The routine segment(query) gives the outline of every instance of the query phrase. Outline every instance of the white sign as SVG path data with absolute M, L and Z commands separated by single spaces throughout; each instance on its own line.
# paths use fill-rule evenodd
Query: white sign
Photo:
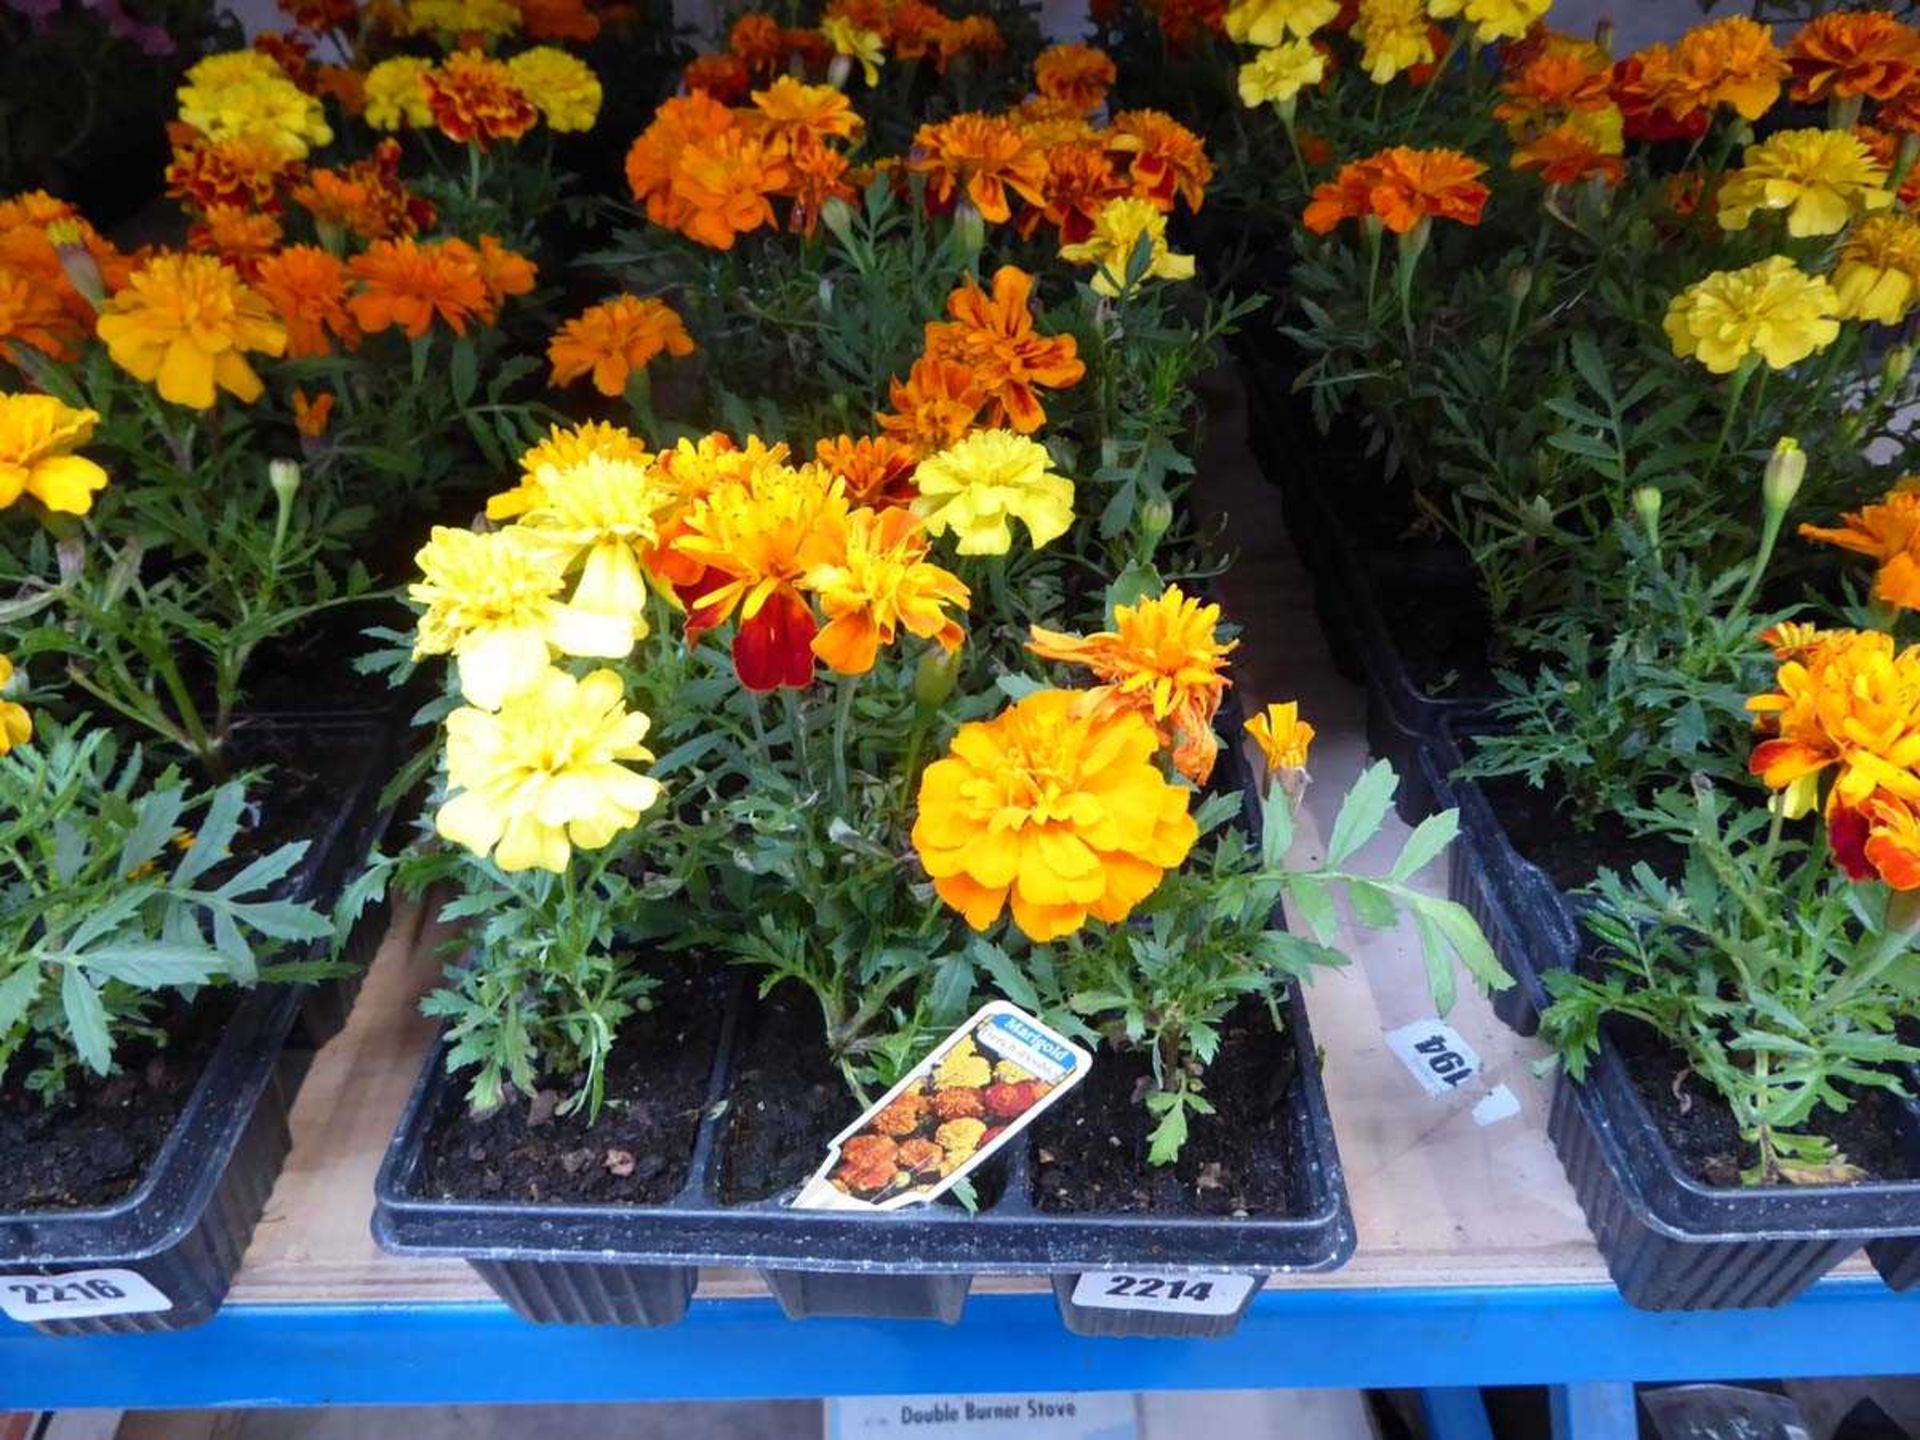
M 127 1269 L 97 1269 L 52 1276 L 0 1276 L 0 1310 L 13 1320 L 28 1323 L 162 1312 L 172 1309 L 172 1302 L 142 1275 Z
M 1481 1068 L 1480 1058 L 1456 1031 L 1440 1020 L 1431 1018 L 1417 1021 L 1388 1033 L 1385 1038 L 1389 1047 L 1429 1095 L 1438 1096 L 1451 1093 L 1472 1078 Z
M 1071 1296 L 1075 1304 L 1092 1308 L 1212 1316 L 1236 1314 L 1247 1297 L 1260 1283 L 1259 1277 L 1242 1274 L 1162 1271 L 1110 1271 L 1082 1273 Z
M 848 1397 L 828 1401 L 827 1440 L 880 1440 L 885 1437 L 929 1436 L 944 1440 L 1105 1440 L 1138 1440 L 1135 1398 L 1129 1392 Z

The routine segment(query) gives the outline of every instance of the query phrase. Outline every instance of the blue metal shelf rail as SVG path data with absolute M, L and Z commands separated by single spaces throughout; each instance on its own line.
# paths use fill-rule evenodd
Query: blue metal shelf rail
M 683 1323 L 660 1331 L 530 1326 L 496 1304 L 231 1306 L 199 1330 L 157 1336 L 52 1339 L 12 1326 L 0 1333 L 0 1409 L 620 1401 L 1018 1390 L 1481 1386 L 1498 1384 L 1911 1373 L 1920 1370 L 1920 1296 L 1897 1297 L 1872 1278 L 1831 1280 L 1780 1311 L 1657 1314 L 1633 1310 L 1606 1286 L 1266 1291 L 1234 1336 L 1214 1341 L 1084 1340 L 1064 1332 L 1048 1295 L 982 1295 L 971 1301 L 962 1324 L 784 1319 L 770 1300 L 699 1301 Z

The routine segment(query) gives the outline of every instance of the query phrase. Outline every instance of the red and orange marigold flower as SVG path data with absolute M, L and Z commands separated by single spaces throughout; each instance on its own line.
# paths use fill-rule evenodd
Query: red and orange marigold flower
M 422 77 L 433 123 L 446 137 L 460 144 L 474 144 L 485 150 L 491 142 L 519 139 L 536 125 L 539 114 L 531 99 L 514 81 L 506 64 L 478 52 L 460 49 Z
M 1785 53 L 1793 78 L 1793 99 L 1801 103 L 1823 103 L 1829 99 L 1863 97 L 1885 102 L 1912 89 L 1920 75 L 1920 33 L 1885 11 L 1839 11 L 1814 16 L 1791 38 Z
M 290 191 L 292 200 L 310 212 L 317 227 L 350 235 L 369 242 L 412 236 L 432 226 L 436 215 L 432 204 L 412 194 L 398 176 L 401 148 L 397 139 L 383 139 L 369 156 L 340 169 L 316 169 Z
M 1155 110 L 1133 110 L 1114 116 L 1105 138 L 1109 149 L 1126 157 L 1135 194 L 1152 201 L 1164 211 L 1171 211 L 1177 196 L 1194 212 L 1202 207 L 1205 189 L 1213 177 L 1213 168 L 1201 137 L 1163 112 Z
M 919 456 L 913 448 L 887 435 L 858 437 L 844 435 L 823 438 L 816 442 L 815 459 L 842 481 L 851 504 L 879 508 L 909 504 L 918 493 L 912 480 Z
M 990 427 L 1004 424 L 1026 435 L 1038 429 L 1047 418 L 1035 391 L 1040 388 L 1060 389 L 1077 385 L 1085 373 L 1073 336 L 1045 336 L 1036 329 L 1031 303 L 1033 276 L 1009 264 L 995 272 L 990 293 L 971 277 L 948 297 L 949 322 L 931 322 L 926 326 L 924 353 L 929 357 L 963 363 L 983 397 L 985 412 L 976 423 Z
M 1308 230 L 1327 235 L 1344 220 L 1376 217 L 1394 234 L 1406 234 L 1424 221 L 1439 219 L 1477 226 L 1491 192 L 1479 179 L 1486 167 L 1457 150 L 1392 147 L 1372 157 L 1344 165 L 1333 182 L 1317 186 L 1303 217 Z
M 1113 59 L 1103 51 L 1085 44 L 1059 44 L 1044 50 L 1034 61 L 1035 88 L 1041 96 L 1064 103 L 1080 114 L 1086 114 L 1098 109 L 1104 103 L 1108 91 L 1117 80 L 1117 72 Z
M 990 223 L 1005 223 L 1012 217 L 1010 194 L 1034 205 L 1042 205 L 1047 172 L 1046 158 L 1010 119 L 970 111 L 937 123 L 923 124 L 916 133 L 907 169 L 927 176 L 926 196 L 933 209 L 946 211 L 964 198 Z

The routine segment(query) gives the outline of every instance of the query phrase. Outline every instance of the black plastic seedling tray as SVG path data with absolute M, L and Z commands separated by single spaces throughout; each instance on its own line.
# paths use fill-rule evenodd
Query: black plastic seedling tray
M 1880 1182 L 1849 1185 L 1710 1187 L 1691 1178 L 1674 1155 L 1639 1096 L 1618 1052 L 1605 1040 L 1584 1084 L 1558 1076 L 1548 1128 L 1617 1288 L 1630 1303 L 1652 1311 L 1775 1307 L 1791 1300 L 1858 1249 L 1893 1246 L 1907 1259 L 1920 1244 L 1920 1182 Z
M 754 1269 L 791 1318 L 821 1315 L 958 1320 L 977 1274 L 1046 1274 L 1070 1278 L 1087 1271 L 1170 1269 L 1258 1275 L 1337 1268 L 1351 1255 L 1354 1228 L 1305 1008 L 1296 992 L 1288 998 L 1286 1031 L 1275 1034 L 1276 1062 L 1297 1066 L 1290 1115 L 1293 1151 L 1309 1159 L 1296 1172 L 1289 1218 L 1241 1220 L 1155 1216 L 1049 1215 L 1036 1209 L 1027 1150 L 1016 1145 L 997 1198 L 972 1216 L 956 1205 L 939 1204 L 876 1215 L 787 1208 L 798 1186 L 766 1201 L 728 1205 L 718 1198 L 724 1112 L 754 1000 L 742 993 L 729 1007 L 704 1117 L 692 1149 L 689 1178 L 673 1201 L 656 1206 L 501 1203 L 443 1199 L 422 1192 L 426 1142 L 436 1118 L 461 1103 L 460 1086 L 446 1075 L 444 1044 L 430 1052 L 378 1177 L 374 1231 L 382 1247 L 402 1254 L 464 1257 L 523 1318 L 544 1323 L 663 1325 L 683 1317 L 702 1267 Z M 1209 1334 L 1230 1330 L 1240 1315 L 1195 1317 L 1081 1307 L 1071 1304 L 1069 1283 L 1060 1302 L 1066 1324 L 1084 1333 Z
M 305 1067 L 282 1059 L 290 1036 L 313 1001 L 315 986 L 265 986 L 240 998 L 186 1104 L 139 1186 L 114 1204 L 86 1209 L 0 1212 L 0 1273 L 10 1277 L 54 1277 L 95 1270 L 133 1271 L 169 1302 L 165 1310 L 38 1322 L 35 1327 L 50 1336 L 154 1332 L 187 1329 L 210 1318 L 222 1302 L 289 1148 L 288 1113 L 294 1088 Z M 342 802 L 286 884 L 286 893 L 319 903 L 330 899 L 371 837 L 390 727 L 368 719 L 273 714 L 248 723 L 299 730 L 317 743 L 356 757 L 341 781 Z

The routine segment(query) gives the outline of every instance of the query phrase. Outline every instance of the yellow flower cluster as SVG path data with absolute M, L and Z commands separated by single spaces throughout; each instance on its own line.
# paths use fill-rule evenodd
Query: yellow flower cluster
M 272 57 L 253 49 L 208 56 L 190 68 L 178 93 L 179 120 L 214 143 L 233 141 L 263 145 L 287 161 L 306 159 L 310 149 L 330 144 L 333 136 L 320 101 L 299 88 Z

